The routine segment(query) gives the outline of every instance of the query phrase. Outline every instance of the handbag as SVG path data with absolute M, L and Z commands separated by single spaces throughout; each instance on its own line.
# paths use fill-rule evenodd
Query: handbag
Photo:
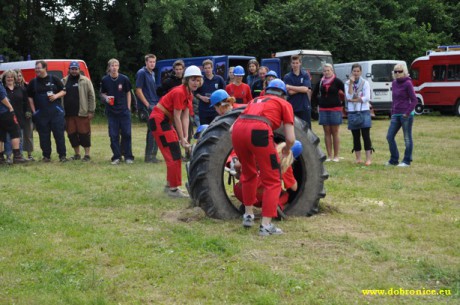
M 361 110 L 362 110 L 362 103 L 361 101 L 361 106 L 359 111 L 353 112 L 348 113 L 348 120 L 351 127 L 355 127 L 359 128 L 361 126 L 364 121 L 364 116 Z

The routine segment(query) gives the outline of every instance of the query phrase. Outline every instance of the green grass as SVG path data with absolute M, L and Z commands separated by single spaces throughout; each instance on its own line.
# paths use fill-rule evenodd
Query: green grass
M 275 304 L 458 304 L 460 300 L 460 121 L 457 117 L 429 115 L 416 117 L 414 128 L 414 162 L 410 168 L 383 167 L 389 156 L 385 137 L 389 122 L 385 117 L 374 120 L 371 136 L 376 150 L 371 167 L 354 165 L 351 150 L 351 133 L 342 125 L 341 132 L 343 161 L 326 164 L 331 177 L 326 181 L 327 195 L 321 202 L 322 213 L 310 218 L 292 218 L 279 224 L 285 235 L 260 239 L 256 229 L 244 230 L 239 220 L 225 221 L 202 218 L 187 223 L 177 220 L 190 205 L 187 201 L 168 198 L 163 192 L 165 177 L 165 164 L 143 164 L 145 125 L 136 122 L 133 127 L 134 165 L 111 166 L 109 162 L 111 156 L 106 122 L 99 118 L 93 128 L 92 161 L 88 164 L 81 162 L 58 163 L 55 153 L 51 164 L 37 162 L 23 166 L 0 167 L 2 197 L 0 201 L 0 304 Z M 363 296 L 362 289 L 451 289 L 451 296 Z M 322 131 L 315 121 L 312 129 L 322 138 Z M 403 151 L 402 135 L 398 134 L 398 144 Z M 41 157 L 38 146 L 34 157 Z

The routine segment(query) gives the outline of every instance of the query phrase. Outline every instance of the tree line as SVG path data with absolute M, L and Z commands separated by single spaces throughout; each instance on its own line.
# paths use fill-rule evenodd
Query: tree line
M 268 57 L 274 52 L 296 49 L 316 49 L 332 51 L 335 63 L 375 59 L 403 59 L 409 64 L 416 58 L 439 45 L 460 43 L 460 3 L 456 0 L 350 0 L 346 1 L 330 0 L 242 0 L 238 1 L 230 0 L 0 0 L 0 54 L 10 61 L 25 59 L 29 56 L 33 59 L 46 58 L 78 58 L 86 61 L 90 69 L 93 79 L 97 83 L 104 73 L 108 59 L 115 57 L 121 61 L 121 72 L 132 76 L 143 64 L 143 55 L 153 52 L 159 60 L 169 58 L 229 54 Z

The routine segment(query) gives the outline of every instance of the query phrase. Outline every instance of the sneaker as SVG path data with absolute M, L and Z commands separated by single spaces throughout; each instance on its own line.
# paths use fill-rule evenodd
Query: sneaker
M 70 160 L 81 160 L 81 155 L 79 154 L 75 154 L 74 156 L 70 157 Z
M 41 161 L 45 163 L 47 163 L 51 162 L 51 159 L 47 157 L 43 157 Z
M 114 165 L 119 165 L 120 163 L 120 159 L 113 159 L 115 160 L 111 161 L 111 164 Z
M 25 163 L 27 162 L 27 158 L 26 160 L 22 155 L 17 155 L 19 156 L 14 156 L 12 161 L 13 163 L 14 164 L 18 164 Z
M 389 162 L 387 162 L 383 165 L 388 166 L 395 166 L 397 165 Z
M 60 157 L 59 162 L 64 163 L 70 161 L 65 157 Z
M 327 162 L 329 162 L 333 159 L 329 158 L 328 158 L 324 161 Z
M 248 228 L 253 226 L 254 224 L 254 215 L 248 214 L 244 214 L 243 217 L 243 221 L 242 223 L 245 228 Z
M 334 157 L 332 161 L 335 162 L 339 162 L 340 161 L 339 157 L 335 157 L 335 159 Z
M 83 162 L 87 162 L 91 160 L 89 159 L 91 159 L 89 155 L 85 155 L 82 160 Z
M 189 198 L 189 195 L 183 192 L 181 189 L 178 188 L 174 190 L 170 189 L 169 189 L 167 194 L 171 197 L 178 198 Z
M 34 156 L 29 155 L 27 158 L 28 161 L 34 161 L 36 160 L 32 157 Z
M 134 160 L 130 159 L 126 159 L 125 162 L 127 164 L 133 164 L 134 162 Z
M 410 165 L 406 163 L 402 162 L 398 164 L 397 167 L 410 167 Z
M 164 193 L 168 193 L 170 188 L 169 185 L 165 185 L 164 188 Z
M 278 235 L 283 234 L 283 231 L 275 226 L 273 223 L 270 223 L 270 224 L 266 226 L 264 225 L 260 225 L 259 231 L 259 235 L 261 236 Z
M 146 163 L 159 163 L 162 161 L 156 158 L 157 157 L 153 157 L 151 158 L 145 158 L 144 161 Z

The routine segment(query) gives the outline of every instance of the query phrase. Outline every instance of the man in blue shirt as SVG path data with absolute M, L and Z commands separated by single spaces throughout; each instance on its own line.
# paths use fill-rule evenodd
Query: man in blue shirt
M 311 128 L 311 106 L 309 96 L 311 89 L 311 79 L 308 73 L 301 71 L 301 57 L 298 55 L 292 55 L 291 58 L 291 72 L 284 76 L 284 80 L 289 95 L 288 100 L 292 105 L 295 116 L 296 116 L 307 122 L 309 128 Z
M 13 163 L 22 163 L 26 162 L 21 153 L 19 148 L 20 142 L 20 127 L 17 119 L 14 113 L 14 110 L 7 97 L 6 91 L 0 81 L 0 164 L 5 164 L 6 162 L 4 155 L 4 143 L 6 138 L 6 134 L 9 133 L 11 137 L 11 142 L 13 149 Z
M 203 84 L 196 92 L 196 96 L 199 100 L 199 116 L 201 125 L 206 124 L 210 124 L 217 115 L 218 115 L 214 107 L 209 108 L 210 102 L 210 97 L 213 92 L 219 89 L 225 89 L 226 84 L 224 80 L 221 76 L 213 74 L 213 62 L 208 59 L 203 62 L 203 69 L 205 73 Z
M 156 56 L 152 54 L 145 55 L 145 66 L 138 71 L 136 75 L 136 95 L 138 99 L 138 107 L 139 111 L 148 111 L 147 119 L 157 102 L 158 103 L 157 89 L 155 81 L 154 70 L 156 63 Z M 147 128 L 145 156 L 144 161 L 147 163 L 158 163 L 159 161 L 157 158 L 158 146 L 148 127 Z

